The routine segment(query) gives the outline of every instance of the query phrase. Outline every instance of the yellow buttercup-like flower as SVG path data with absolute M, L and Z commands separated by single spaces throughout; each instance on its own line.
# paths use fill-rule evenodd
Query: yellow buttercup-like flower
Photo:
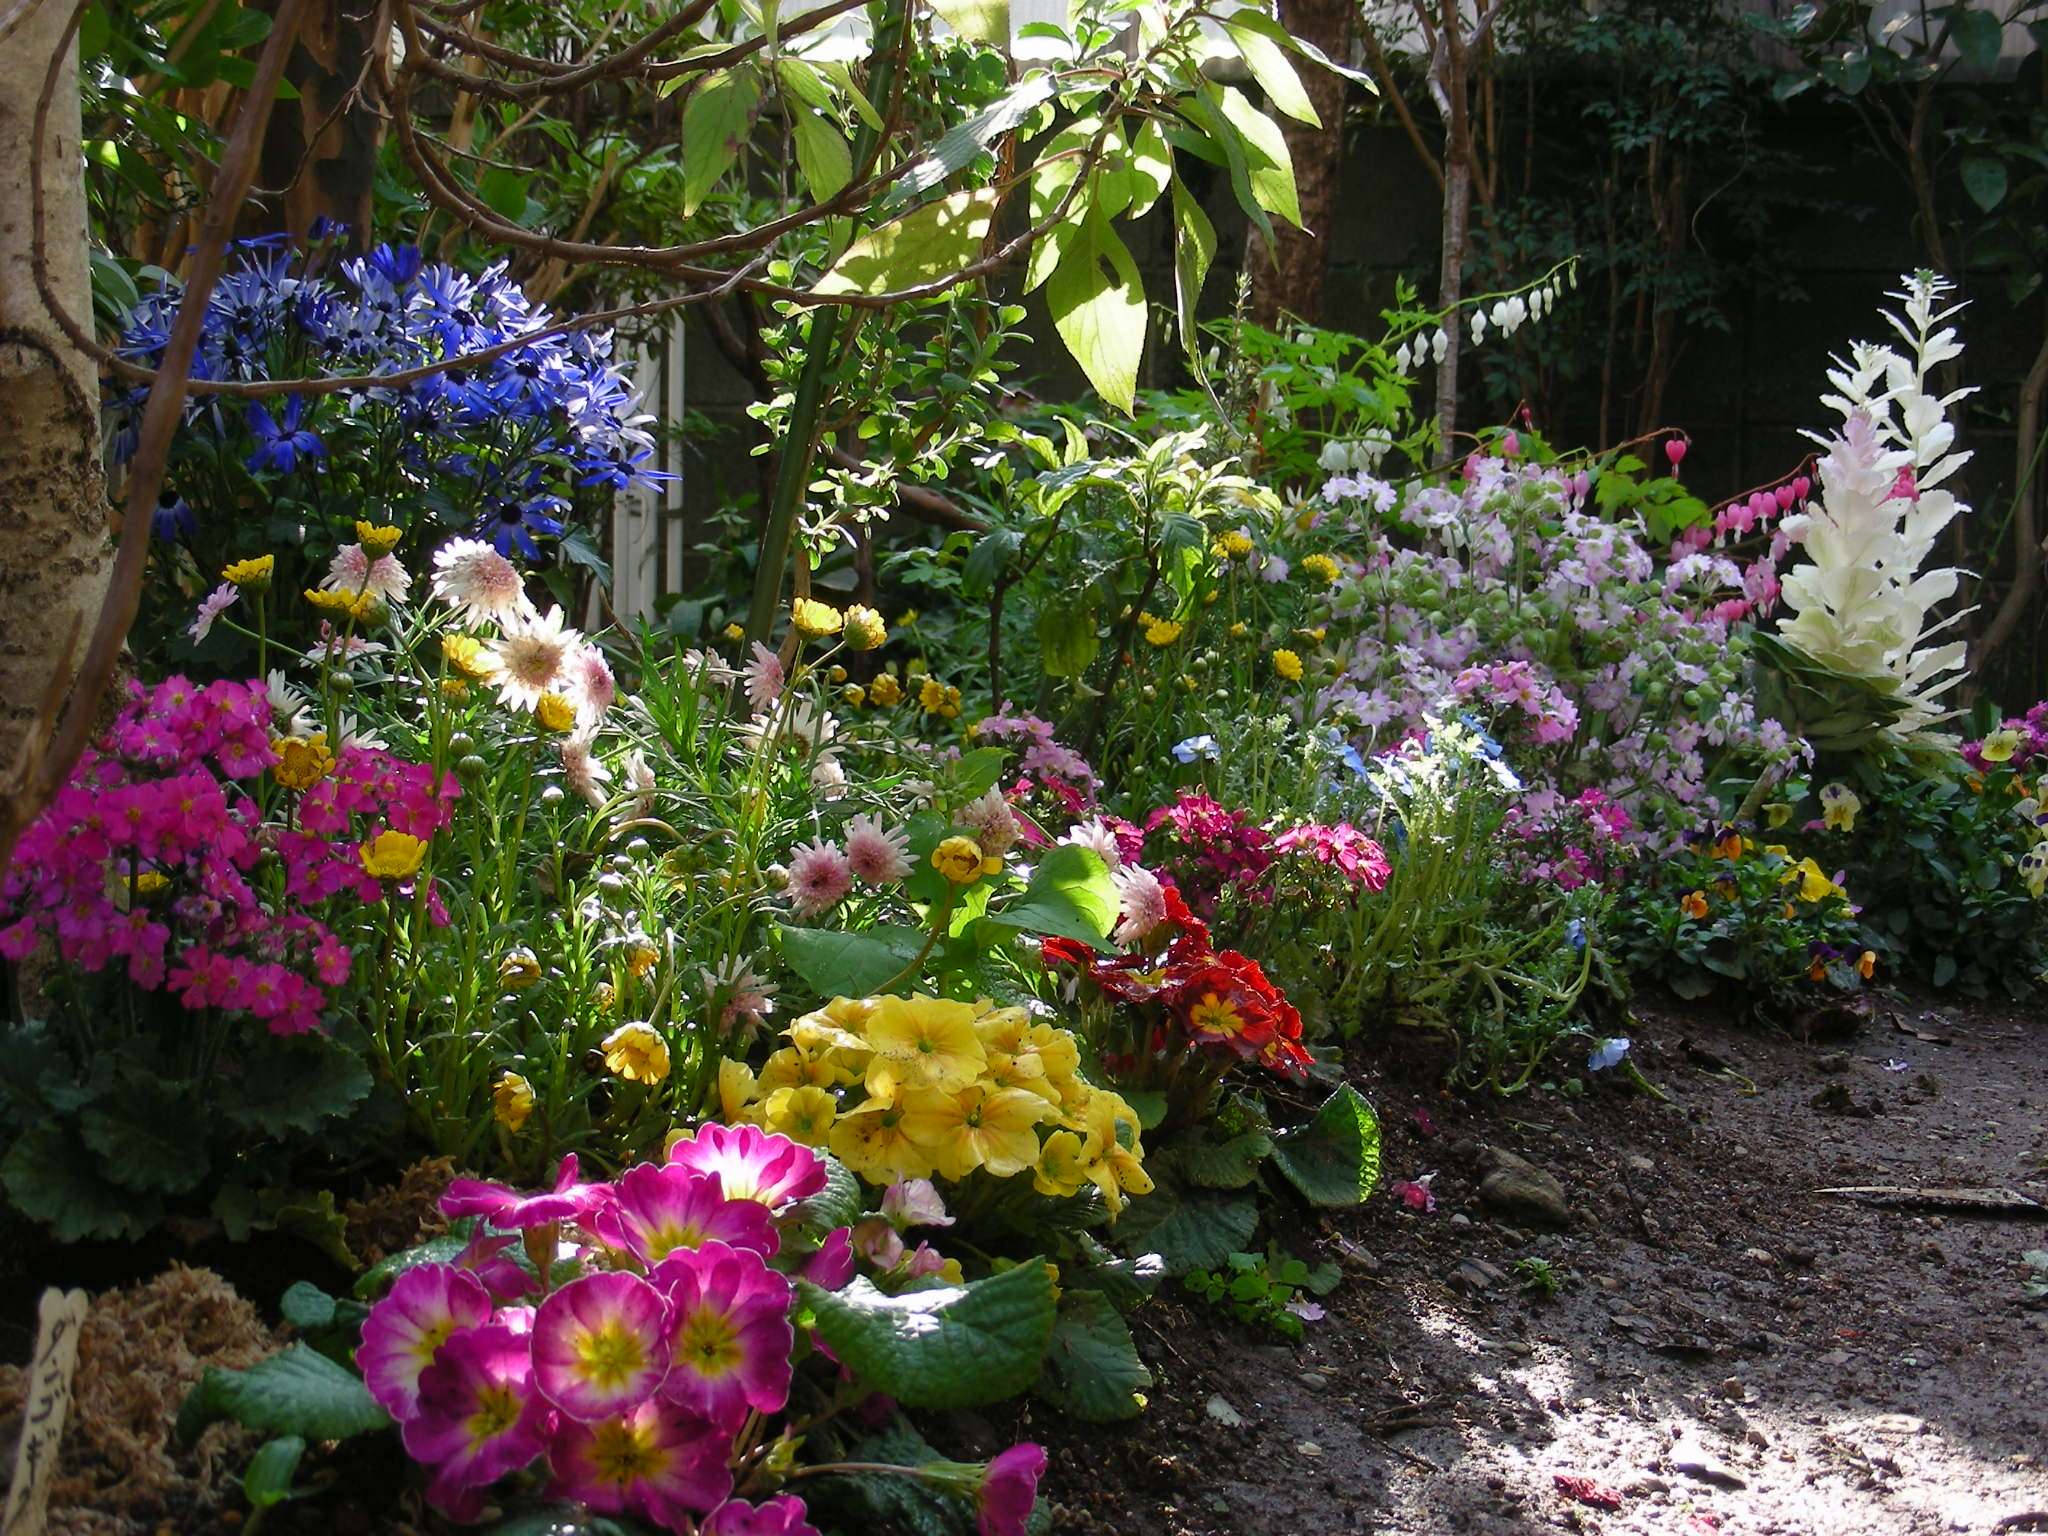
M 440 641 L 443 656 L 450 666 L 468 678 L 481 681 L 492 674 L 492 666 L 489 655 L 483 643 L 474 637 L 463 634 L 444 634 Z
M 1284 680 L 1294 682 L 1301 680 L 1303 673 L 1303 664 L 1298 654 L 1291 649 L 1281 648 L 1273 651 L 1271 658 L 1275 672 Z
M 650 944 L 636 941 L 627 943 L 621 954 L 628 972 L 635 979 L 644 978 L 660 961 L 660 951 Z
M 735 621 L 726 625 L 722 631 L 724 638 L 736 642 L 745 639 L 745 630 L 743 626 Z
M 873 1055 L 866 1068 L 866 1084 L 871 1097 L 893 1098 L 899 1089 L 959 1090 L 979 1077 L 986 1065 L 986 1052 L 975 1029 L 975 1010 L 968 1004 L 944 999 L 888 996 L 880 999 L 864 1034 Z
M 535 1106 L 536 1096 L 530 1082 L 518 1073 L 507 1070 L 497 1079 L 492 1091 L 494 1119 L 511 1132 L 517 1133 L 528 1120 Z
M 1241 530 L 1231 530 L 1220 535 L 1212 542 L 1212 549 L 1219 557 L 1230 560 L 1241 560 L 1250 556 L 1254 547 L 1253 540 Z
M 274 574 L 275 556 L 270 553 L 235 562 L 225 567 L 222 573 L 223 579 L 241 590 L 262 591 L 270 585 Z
M 272 748 L 277 760 L 272 767 L 272 774 L 278 783 L 289 789 L 303 791 L 312 787 L 330 772 L 335 760 L 328 748 L 324 732 L 305 737 L 281 737 L 273 739 Z
M 1018 1089 L 993 1089 L 979 1081 L 953 1092 L 924 1088 L 904 1095 L 904 1133 L 928 1152 L 942 1176 L 958 1181 L 979 1167 L 998 1177 L 1009 1177 L 1035 1168 L 1040 1156 L 1035 1126 L 1053 1113 L 1040 1096 Z
M 170 888 L 170 878 L 159 870 L 144 870 L 134 876 L 132 883 L 133 894 L 144 899 L 155 896 Z
M 508 952 L 499 963 L 499 979 L 501 986 L 508 991 L 522 991 L 538 982 L 542 973 L 538 959 L 531 950 L 521 947 Z
M 901 702 L 903 696 L 901 686 L 894 674 L 884 673 L 877 676 L 868 687 L 868 698 L 876 706 L 886 708 L 893 707 Z
M 850 708 L 860 708 L 866 701 L 867 696 L 866 691 L 860 684 L 849 683 L 841 690 L 841 700 Z
M 880 648 L 888 639 L 887 623 L 878 611 L 869 606 L 855 604 L 846 608 L 844 616 L 844 633 L 847 644 L 855 651 L 868 651 Z
M 792 604 L 792 623 L 799 633 L 808 638 L 820 638 L 840 633 L 844 623 L 844 615 L 832 605 L 810 598 L 799 598 Z
M 956 835 L 942 840 L 933 850 L 930 856 L 930 864 L 953 883 L 963 885 L 970 884 L 984 872 L 985 860 L 980 845 L 970 838 Z
M 376 593 L 366 590 L 359 593 L 313 589 L 304 590 L 305 601 L 319 610 L 358 622 L 369 620 L 382 610 L 382 598 Z
M 809 1146 L 823 1146 L 836 1118 L 837 1102 L 831 1093 L 820 1087 L 805 1086 L 780 1089 L 769 1095 L 764 1104 L 763 1127 Z
M 576 708 L 567 697 L 557 693 L 547 692 L 541 694 L 536 701 L 534 711 L 536 722 L 546 730 L 561 733 L 572 731 L 576 723 Z
M 1182 624 L 1172 620 L 1146 615 L 1142 617 L 1146 642 L 1155 647 L 1163 647 L 1171 644 L 1179 638 L 1182 632 Z
M 387 830 L 360 845 L 359 858 L 366 872 L 375 878 L 397 880 L 412 878 L 421 867 L 428 847 L 427 841 L 396 830 Z
M 1236 621 L 1229 626 L 1228 633 L 1231 638 L 1241 639 L 1249 634 L 1249 625 L 1242 621 Z
M 1299 564 L 1302 571 L 1314 577 L 1321 585 L 1333 585 L 1339 578 L 1340 568 L 1335 560 L 1326 554 L 1316 553 L 1304 557 Z
M 356 520 L 354 525 L 358 540 L 366 555 L 374 559 L 390 552 L 402 539 L 402 531 L 394 525 L 376 525 L 364 520 Z
M 606 1067 L 614 1074 L 628 1081 L 656 1085 L 668 1076 L 671 1064 L 669 1048 L 659 1032 L 648 1023 L 635 1021 L 622 1024 L 608 1034 L 600 1044 Z

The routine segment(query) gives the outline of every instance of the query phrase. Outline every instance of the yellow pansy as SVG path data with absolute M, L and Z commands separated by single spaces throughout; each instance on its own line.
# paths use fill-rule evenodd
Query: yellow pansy
M 1860 798 L 1844 784 L 1832 783 L 1820 789 L 1819 798 L 1822 809 L 1822 822 L 1827 829 L 1851 831 L 1861 807 Z

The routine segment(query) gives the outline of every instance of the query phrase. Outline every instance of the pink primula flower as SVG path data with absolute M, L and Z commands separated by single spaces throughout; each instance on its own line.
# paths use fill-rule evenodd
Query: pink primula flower
M 795 1334 L 788 1316 L 793 1293 L 787 1279 L 769 1268 L 760 1254 L 709 1241 L 696 1250 L 676 1250 L 650 1273 L 651 1284 L 666 1292 L 673 1321 L 670 1338 L 672 1367 L 662 1390 L 664 1397 L 723 1427 L 736 1428 L 750 1408 L 767 1415 L 779 1411 L 787 1402 L 792 1376 L 790 1355 Z
M 826 1290 L 838 1290 L 850 1282 L 855 1272 L 855 1262 L 850 1228 L 842 1226 L 829 1233 L 817 1251 L 807 1262 L 802 1272 L 804 1279 Z
M 435 1470 L 428 1500 L 456 1518 L 472 1518 L 481 1513 L 481 1490 L 499 1478 L 527 1466 L 546 1449 L 547 1406 L 533 1387 L 529 1340 L 517 1327 L 496 1324 L 461 1330 L 450 1336 L 419 1380 L 417 1414 L 403 1426 L 402 1438 L 407 1453 Z
M 566 1418 L 557 1429 L 549 1451 L 553 1495 L 582 1503 L 600 1514 L 638 1514 L 673 1531 L 687 1530 L 692 1517 L 721 1505 L 731 1492 L 730 1437 L 662 1402 L 648 1402 L 624 1414 L 587 1424 Z
M 532 1345 L 535 1383 L 544 1396 L 566 1414 L 587 1424 L 629 1411 L 651 1399 L 667 1375 L 670 1366 L 669 1313 L 660 1291 L 640 1276 L 619 1272 L 600 1272 L 572 1280 L 548 1296 L 536 1311 Z
M 453 1219 L 476 1214 L 501 1230 L 520 1230 L 575 1219 L 590 1211 L 602 1198 L 600 1187 L 578 1182 L 579 1163 L 573 1152 L 563 1157 L 552 1189 L 532 1196 L 506 1186 L 468 1178 L 453 1179 L 438 1203 L 442 1214 Z
M 1049 1462 L 1045 1450 L 1037 1444 L 1025 1441 L 997 1455 L 990 1463 L 976 1498 L 979 1536 L 1022 1536 L 1037 1499 L 1037 1488 Z
M 728 1199 L 758 1201 L 772 1210 L 821 1192 L 826 1184 L 826 1166 L 815 1152 L 783 1135 L 764 1132 L 753 1126 L 726 1126 L 712 1122 L 699 1128 L 693 1136 L 677 1142 L 669 1152 L 669 1163 L 719 1175 L 723 1192 Z
M 807 1510 L 802 1500 L 792 1495 L 781 1495 L 757 1506 L 735 1499 L 722 1504 L 709 1515 L 701 1527 L 702 1536 L 820 1536 L 817 1528 L 809 1523 Z
M 653 1265 L 678 1248 L 695 1248 L 712 1239 L 767 1255 L 775 1254 L 780 1243 L 768 1207 L 750 1199 L 727 1199 L 717 1175 L 676 1164 L 641 1164 L 629 1169 L 614 1185 L 615 1193 L 591 1215 L 589 1225 L 606 1244 L 633 1253 L 643 1264 Z
M 491 1318 L 492 1301 L 483 1283 L 474 1275 L 446 1264 L 427 1264 L 414 1267 L 398 1277 L 390 1292 L 372 1307 L 363 1324 L 356 1359 L 372 1398 L 402 1424 L 418 1411 L 421 1374 L 433 1363 L 440 1348 L 457 1330 L 480 1327 Z

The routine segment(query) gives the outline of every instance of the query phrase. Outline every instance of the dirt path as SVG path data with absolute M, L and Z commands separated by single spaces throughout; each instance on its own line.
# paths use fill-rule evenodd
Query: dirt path
M 1914 1003 L 1844 1039 L 1805 1044 L 1689 1017 L 1646 1019 L 1636 1057 L 1675 1102 L 1665 1107 L 1613 1085 L 1576 1102 L 1552 1094 L 1471 1106 L 1365 1067 L 1360 1078 L 1385 1120 L 1389 1179 L 1437 1171 L 1435 1213 L 1409 1214 L 1388 1201 L 1291 1239 L 1295 1252 L 1346 1259 L 1348 1278 L 1300 1349 L 1267 1343 L 1181 1296 L 1141 1313 L 1138 1340 L 1159 1381 L 1148 1413 L 1133 1425 L 1079 1433 L 1040 1421 L 1032 1429 L 1055 1442 L 1057 1531 L 1269 1536 L 1369 1530 L 1413 1536 L 1562 1529 L 1616 1533 L 1976 1533 L 2048 1529 L 2048 1307 L 2023 1304 L 2024 1250 L 2048 1247 L 2048 1222 L 1870 1208 L 1814 1194 L 1842 1184 L 2001 1185 L 2048 1198 L 2048 1012 L 1990 1012 Z M 1573 1225 L 1552 1233 L 1478 1199 L 1489 1145 L 1516 1150 L 1562 1183 Z M 1510 1266 L 1533 1255 L 1564 1274 L 1564 1291 L 1547 1304 L 1524 1295 Z M 1607 1510 L 1568 1497 L 1557 1477 L 1586 1478 L 1620 1502 Z M 1701 1066 L 1719 1057 L 1756 1088 Z

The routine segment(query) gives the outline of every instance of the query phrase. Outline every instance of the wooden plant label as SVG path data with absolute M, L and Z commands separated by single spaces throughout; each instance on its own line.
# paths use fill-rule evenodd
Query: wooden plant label
M 20 1436 L 0 1530 L 0 1536 L 44 1536 L 50 1485 L 70 1404 L 79 1339 L 89 1306 L 84 1290 L 65 1291 L 45 1289 L 38 1306 L 38 1331 L 27 1375 L 28 1387 Z

